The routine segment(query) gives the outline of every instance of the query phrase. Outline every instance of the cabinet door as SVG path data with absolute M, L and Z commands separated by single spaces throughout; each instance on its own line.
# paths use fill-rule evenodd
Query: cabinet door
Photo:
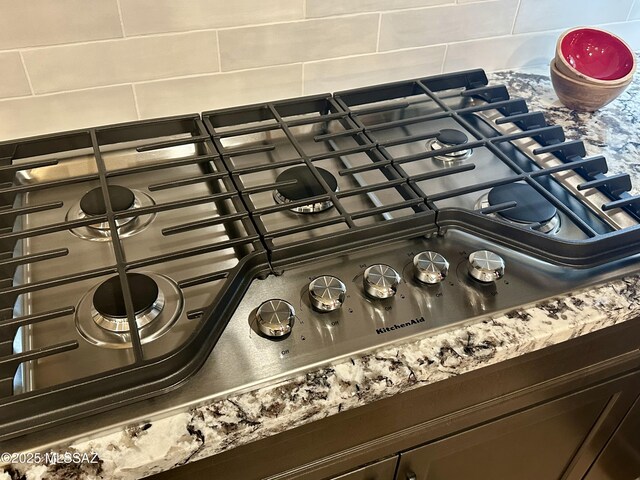
M 390 458 L 383 460 L 374 463 L 358 469 L 336 477 L 333 477 L 332 480 L 393 480 L 394 478 L 398 457 L 397 455 Z
M 474 478 L 497 480 L 550 480 L 564 478 L 582 478 L 584 471 L 591 463 L 585 453 L 599 450 L 628 410 L 636 395 L 632 390 L 637 387 L 638 374 L 628 376 L 524 410 L 407 452 L 401 455 L 397 480 L 432 480 Z
M 595 463 L 584 480 L 608 480 L 612 479 L 625 480 L 640 479 L 640 398 L 638 398 L 633 406 Z

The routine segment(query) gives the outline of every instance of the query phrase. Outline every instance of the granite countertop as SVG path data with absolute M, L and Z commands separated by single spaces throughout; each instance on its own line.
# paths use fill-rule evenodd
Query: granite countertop
M 0 478 L 55 479 L 133 479 L 164 471 L 371 402 L 499 362 L 635 318 L 640 312 L 640 277 L 632 276 L 524 309 L 514 311 L 468 326 L 347 361 L 270 386 L 222 400 L 180 414 L 69 445 L 61 445 L 57 451 L 87 452 L 96 455 L 97 463 L 45 465 L 11 465 Z M 508 71 L 490 74 L 490 83 L 505 83 L 512 96 L 525 98 L 531 109 L 545 112 L 549 122 L 563 126 L 568 139 L 584 139 L 589 155 L 602 154 L 607 158 L 611 173 L 627 172 L 631 175 L 635 193 L 640 192 L 640 100 L 640 75 L 616 101 L 594 114 L 571 112 L 558 103 L 546 72 L 532 73 Z

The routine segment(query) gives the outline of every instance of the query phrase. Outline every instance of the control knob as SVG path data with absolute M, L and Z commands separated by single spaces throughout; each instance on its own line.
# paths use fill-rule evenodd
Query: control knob
M 365 293 L 372 298 L 380 299 L 384 299 L 392 297 L 396 294 L 398 286 L 401 280 L 398 272 L 388 265 L 380 264 L 376 264 L 367 268 L 364 272 L 363 284 Z
M 504 260 L 500 256 L 493 252 L 488 250 L 481 250 L 472 253 L 468 259 L 468 270 L 471 277 L 483 283 L 487 283 L 495 281 L 503 277 L 505 268 Z
M 321 312 L 330 312 L 339 309 L 344 302 L 346 293 L 346 286 L 341 280 L 333 276 L 325 275 L 316 278 L 310 282 L 308 289 L 311 304 L 314 309 Z
M 438 253 L 431 251 L 424 251 L 414 256 L 413 262 L 414 270 L 414 275 L 417 280 L 425 284 L 434 285 L 440 283 L 446 276 L 448 274 L 449 264 L 445 257 Z
M 256 320 L 260 331 L 265 335 L 269 337 L 281 337 L 290 333 L 292 328 L 295 315 L 295 311 L 292 305 L 284 300 L 278 299 L 271 299 L 264 302 L 257 308 L 256 315 Z

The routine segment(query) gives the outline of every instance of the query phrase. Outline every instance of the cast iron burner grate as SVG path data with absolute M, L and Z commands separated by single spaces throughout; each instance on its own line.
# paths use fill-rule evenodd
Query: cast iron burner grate
M 0 439 L 18 436 L 46 425 L 75 418 L 167 391 L 199 368 L 226 326 L 226 321 L 239 301 L 237 294 L 249 285 L 255 271 L 268 269 L 264 248 L 198 114 L 87 129 L 0 143 L 0 198 L 5 206 L 0 213 L 0 247 L 4 253 L 0 299 Z M 102 242 L 88 242 L 76 232 L 98 227 L 106 231 Z M 188 232 L 211 232 L 203 241 L 188 240 Z M 200 303 L 197 291 L 211 292 L 208 303 Z M 50 383 L 48 372 L 63 371 L 57 383 Z M 137 221 L 146 228 L 135 231 L 126 228 Z M 183 333 L 171 330 L 175 323 Z

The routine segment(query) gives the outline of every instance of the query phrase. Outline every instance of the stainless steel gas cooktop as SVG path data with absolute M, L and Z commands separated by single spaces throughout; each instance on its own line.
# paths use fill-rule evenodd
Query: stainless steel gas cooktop
M 587 158 L 581 141 L 565 141 L 561 127 L 547 125 L 542 113 L 529 112 L 523 100 L 511 99 L 504 85 L 489 86 L 481 69 L 342 92 L 161 119 L 87 129 L 0 143 L 2 274 L 0 336 L 0 441 L 137 401 L 136 417 L 181 410 L 410 338 L 451 328 L 637 270 L 640 249 L 639 198 L 630 196 L 629 176 L 608 176 L 604 157 Z

